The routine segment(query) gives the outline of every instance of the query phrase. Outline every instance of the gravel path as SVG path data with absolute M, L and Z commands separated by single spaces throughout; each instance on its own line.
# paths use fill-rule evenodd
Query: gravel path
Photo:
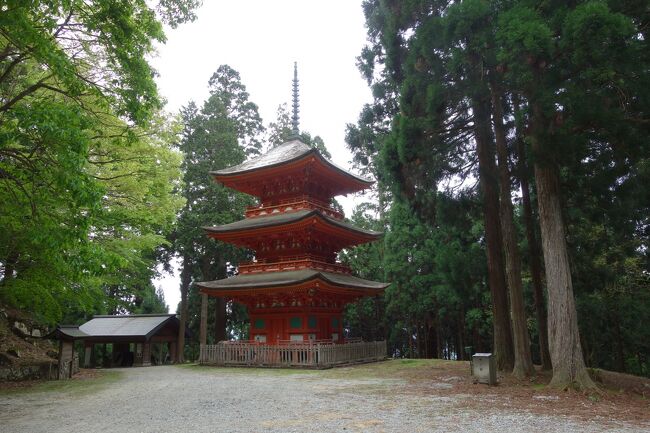
M 302 372 L 274 370 L 163 366 L 159 367 L 123 369 L 119 380 L 87 393 L 52 391 L 0 395 L 0 432 L 62 432 L 81 431 L 104 432 L 283 432 L 493 432 L 497 433 L 540 432 L 618 432 L 623 433 L 647 431 L 630 424 L 614 423 L 604 426 L 597 422 L 556 416 L 541 416 L 515 410 L 477 411 L 466 407 L 473 397 L 469 395 L 436 395 L 436 388 L 446 388 L 446 383 L 431 383 L 431 393 L 413 392 L 411 385 L 401 380 L 370 378 L 328 378 L 325 372 L 312 371 Z

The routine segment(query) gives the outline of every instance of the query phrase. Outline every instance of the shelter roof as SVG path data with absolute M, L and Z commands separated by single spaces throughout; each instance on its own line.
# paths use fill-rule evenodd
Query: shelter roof
M 79 330 L 84 333 L 89 337 L 140 337 L 149 338 L 167 323 L 171 321 L 179 322 L 174 314 L 143 314 L 139 315 L 103 315 L 95 316 L 89 321 L 80 326 Z
M 255 190 L 237 183 L 237 179 L 241 179 L 241 175 L 251 175 L 255 172 L 262 177 L 272 172 L 275 167 L 294 165 L 301 161 L 318 160 L 323 168 L 331 175 L 327 176 L 347 179 L 347 186 L 341 187 L 344 193 L 362 190 L 370 186 L 374 182 L 350 172 L 323 157 L 318 150 L 309 146 L 298 139 L 293 139 L 272 149 L 267 153 L 251 159 L 238 165 L 210 172 L 215 179 L 229 186 L 255 195 Z
M 219 226 L 209 227 L 203 228 L 210 233 L 222 233 L 237 232 L 243 230 L 251 230 L 293 224 L 312 217 L 316 217 L 326 223 L 353 232 L 363 235 L 373 237 L 379 237 L 382 233 L 360 228 L 340 220 L 338 220 L 322 214 L 319 210 L 301 210 L 293 212 L 288 212 L 275 215 L 257 217 L 244 219 L 236 222 Z
M 313 269 L 301 269 L 303 270 L 291 271 L 269 272 L 254 274 L 243 274 L 228 278 L 214 281 L 204 282 L 198 282 L 197 286 L 207 289 L 214 289 L 238 291 L 247 289 L 292 286 L 318 279 L 336 286 L 355 289 L 367 289 L 382 290 L 390 284 L 362 279 L 348 274 L 327 272 Z
M 89 335 L 79 329 L 79 326 L 73 325 L 59 325 L 56 329 L 49 334 L 44 337 L 50 338 L 66 340 L 85 339 Z

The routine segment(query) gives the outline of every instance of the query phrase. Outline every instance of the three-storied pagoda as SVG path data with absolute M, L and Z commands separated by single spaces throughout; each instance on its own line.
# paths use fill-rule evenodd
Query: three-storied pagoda
M 286 341 L 323 341 L 343 342 L 343 324 L 342 317 L 344 306 L 361 298 L 380 294 L 388 284 L 366 280 L 353 276 L 349 268 L 337 262 L 337 251 L 377 239 L 381 233 L 358 228 L 344 221 L 344 215 L 332 207 L 332 197 L 352 193 L 368 188 L 372 182 L 338 167 L 298 138 L 297 81 L 294 75 L 293 139 L 271 150 L 267 153 L 239 165 L 210 173 L 215 180 L 230 188 L 255 196 L 259 199 L 259 205 L 248 209 L 244 220 L 220 226 L 204 228 L 211 238 L 255 250 L 255 261 L 240 264 L 238 276 L 214 281 L 198 283 L 202 294 L 220 297 L 246 305 L 250 319 L 250 340 L 274 345 Z

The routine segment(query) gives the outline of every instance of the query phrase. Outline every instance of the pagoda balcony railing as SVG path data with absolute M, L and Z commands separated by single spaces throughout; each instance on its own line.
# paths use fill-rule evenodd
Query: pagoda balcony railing
M 278 204 L 265 206 L 255 206 L 247 207 L 245 214 L 245 218 L 252 218 L 296 211 L 303 210 L 319 210 L 325 215 L 337 219 L 344 219 L 344 214 L 334 209 L 328 204 L 312 197 L 303 195 L 304 196 L 293 197 L 289 199 L 281 200 Z
M 251 342 L 223 342 L 217 344 L 200 346 L 199 363 L 207 365 L 237 366 L 280 367 L 315 368 L 327 368 L 342 365 L 380 361 L 387 358 L 387 348 L 386 341 L 367 342 L 359 341 L 338 344 L 313 342 L 302 342 L 282 344 L 271 344 Z
M 307 255 L 302 255 L 294 257 L 286 258 L 281 260 L 272 262 L 268 261 L 244 262 L 239 264 L 239 274 L 246 274 L 268 272 L 291 271 L 305 269 L 314 269 L 329 272 L 351 274 L 350 268 L 343 264 L 327 262 L 318 257 Z

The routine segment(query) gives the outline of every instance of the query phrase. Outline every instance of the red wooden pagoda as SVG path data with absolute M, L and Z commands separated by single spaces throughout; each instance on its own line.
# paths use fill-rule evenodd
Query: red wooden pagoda
M 255 261 L 240 264 L 238 276 L 198 284 L 203 294 L 221 297 L 247 306 L 250 319 L 250 340 L 272 344 L 289 341 L 330 340 L 343 343 L 342 313 L 345 305 L 362 297 L 380 294 L 388 284 L 361 279 L 352 275 L 349 268 L 336 262 L 337 251 L 377 239 L 381 233 L 358 228 L 345 222 L 342 214 L 331 206 L 332 197 L 366 189 L 372 182 L 337 167 L 299 139 L 294 139 L 273 149 L 266 154 L 233 167 L 211 173 L 215 180 L 226 186 L 259 198 L 260 205 L 247 209 L 245 220 L 220 226 L 204 228 L 210 237 L 254 250 Z

